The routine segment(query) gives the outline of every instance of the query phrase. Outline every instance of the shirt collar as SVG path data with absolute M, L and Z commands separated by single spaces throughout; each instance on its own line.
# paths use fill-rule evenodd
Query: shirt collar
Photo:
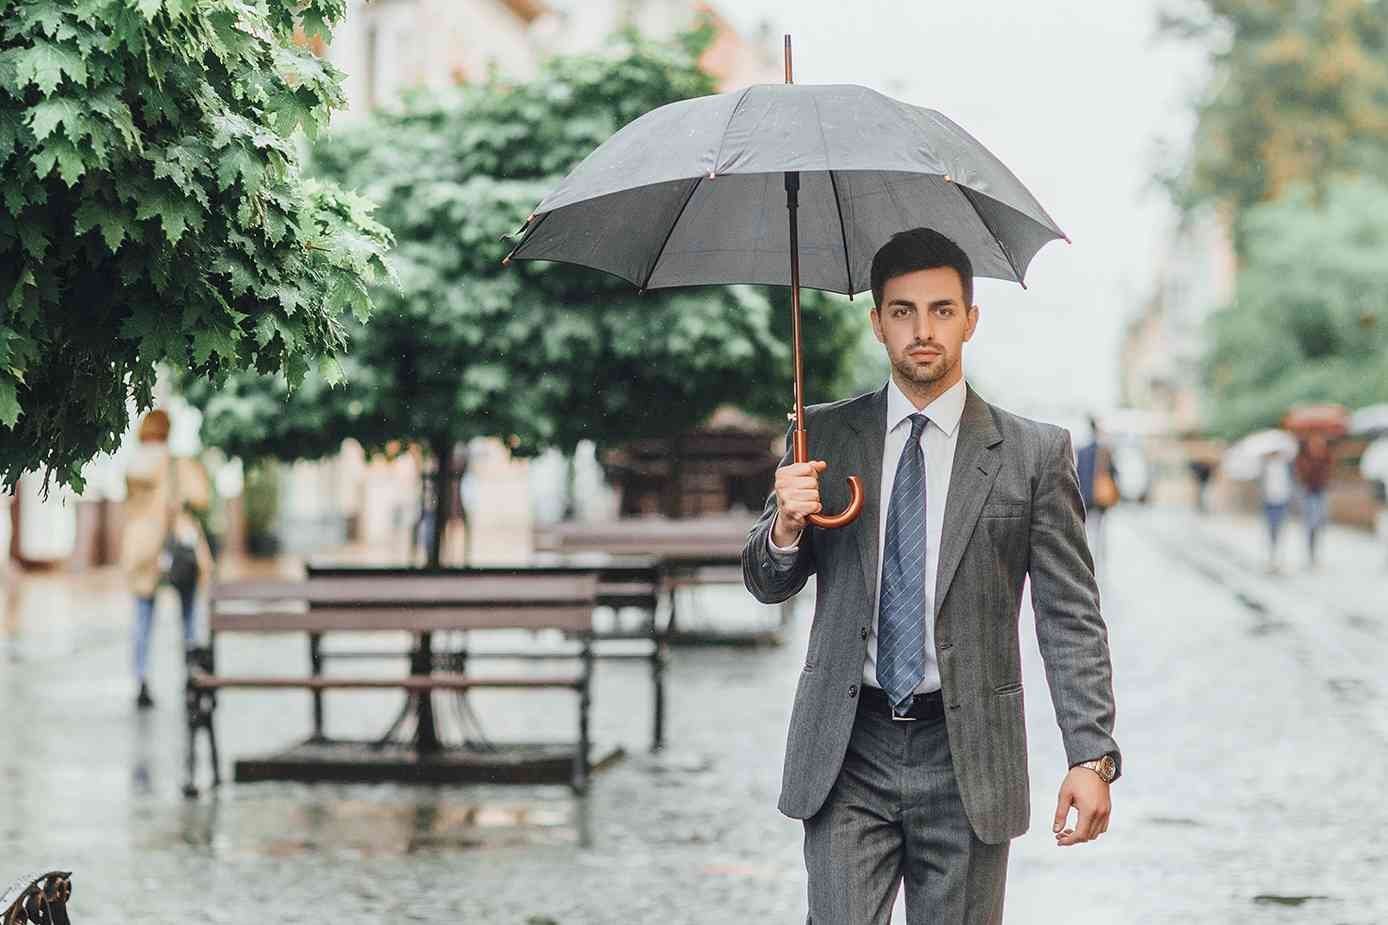
M 920 411 L 948 436 L 953 436 L 961 418 L 967 393 L 966 381 L 962 378 Z M 890 377 L 887 386 L 887 432 L 891 432 L 918 410 Z

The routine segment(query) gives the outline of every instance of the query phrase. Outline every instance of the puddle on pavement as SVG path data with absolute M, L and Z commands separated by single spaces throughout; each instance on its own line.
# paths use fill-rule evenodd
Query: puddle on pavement
M 583 801 L 556 802 L 458 802 L 397 803 L 357 799 L 290 803 L 280 799 L 222 802 L 216 798 L 187 806 L 173 829 L 151 834 L 142 844 L 151 849 L 195 847 L 215 853 L 244 853 L 280 858 L 319 853 L 363 857 L 402 855 L 425 851 L 458 851 L 522 846 L 585 845 L 589 839 L 587 811 Z

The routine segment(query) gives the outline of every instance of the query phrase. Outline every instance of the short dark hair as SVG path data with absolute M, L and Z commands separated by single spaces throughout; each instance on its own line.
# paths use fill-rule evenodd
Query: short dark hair
M 931 228 L 918 227 L 894 234 L 874 255 L 871 270 L 871 285 L 876 307 L 881 307 L 885 285 L 890 279 L 912 272 L 943 267 L 953 268 L 960 277 L 966 310 L 973 305 L 973 275 L 971 261 L 965 252 L 953 240 Z

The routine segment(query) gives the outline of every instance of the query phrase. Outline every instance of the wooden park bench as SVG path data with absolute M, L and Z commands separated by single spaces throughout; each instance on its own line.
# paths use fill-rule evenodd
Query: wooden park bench
M 71 895 L 71 873 L 66 871 L 52 871 L 44 873 L 27 874 L 12 883 L 0 893 L 0 925 L 69 925 L 70 921 L 67 912 L 67 903 Z
M 668 653 L 664 632 L 657 624 L 656 614 L 661 588 L 661 566 L 655 558 L 632 556 L 588 555 L 540 557 L 536 563 L 523 565 L 491 565 L 421 569 L 417 568 L 310 563 L 306 571 L 310 578 L 408 577 L 422 575 L 493 577 L 577 575 L 597 572 L 596 606 L 611 608 L 614 615 L 630 608 L 642 613 L 644 625 L 634 630 L 615 627 L 593 630 L 595 660 L 648 660 L 652 686 L 652 752 L 664 748 L 666 703 L 665 681 Z M 320 633 L 309 633 L 309 657 L 315 674 L 321 674 L 327 661 L 382 658 L 380 651 L 363 652 L 339 648 L 324 650 Z M 314 737 L 322 738 L 326 713 L 322 691 L 314 691 L 313 722 Z M 473 661 L 512 657 L 515 653 L 473 649 L 453 654 Z M 645 651 L 616 650 L 603 644 L 640 643 Z M 407 653 L 392 653 L 399 658 Z
M 186 696 L 188 732 L 185 794 L 196 795 L 197 741 L 200 732 L 207 736 L 215 786 L 221 782 L 214 718 L 219 692 L 232 689 L 310 691 L 392 689 L 423 697 L 438 691 L 571 689 L 579 695 L 578 742 L 572 758 L 571 784 L 578 792 L 586 789 L 590 768 L 589 716 L 593 659 L 592 622 L 597 596 L 597 575 L 592 571 L 541 575 L 439 574 L 357 575 L 317 575 L 301 580 L 254 580 L 217 583 L 211 587 L 208 646 L 190 651 Z M 275 634 L 379 633 L 392 631 L 413 632 L 419 640 L 407 673 L 395 677 L 323 674 L 321 660 L 311 665 L 309 674 L 295 676 L 229 675 L 217 672 L 216 641 L 226 633 Z M 429 644 L 434 632 L 516 630 L 558 630 L 579 646 L 564 657 L 578 661 L 575 673 L 496 676 L 438 669 Z M 513 658 L 551 657 L 552 653 L 514 652 Z
M 782 604 L 777 625 L 745 632 L 701 631 L 682 626 L 678 605 L 679 590 L 714 585 L 743 585 L 741 550 L 757 518 L 723 515 L 683 519 L 647 517 L 621 519 L 605 522 L 577 522 L 556 524 L 536 529 L 534 539 L 536 550 L 567 554 L 600 553 L 616 556 L 637 554 L 651 557 L 659 561 L 662 589 L 669 599 L 664 637 L 671 643 L 730 643 L 739 644 L 780 643 L 782 631 L 790 618 L 792 603 Z

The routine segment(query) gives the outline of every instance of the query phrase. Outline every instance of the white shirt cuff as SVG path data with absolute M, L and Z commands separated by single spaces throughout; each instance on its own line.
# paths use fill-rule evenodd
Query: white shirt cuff
M 767 535 L 768 539 L 768 546 L 772 556 L 784 561 L 794 558 L 798 552 L 800 535 L 797 535 L 796 541 L 788 547 L 782 547 L 777 545 L 772 538 L 776 524 L 779 518 L 779 514 L 777 514 Z

